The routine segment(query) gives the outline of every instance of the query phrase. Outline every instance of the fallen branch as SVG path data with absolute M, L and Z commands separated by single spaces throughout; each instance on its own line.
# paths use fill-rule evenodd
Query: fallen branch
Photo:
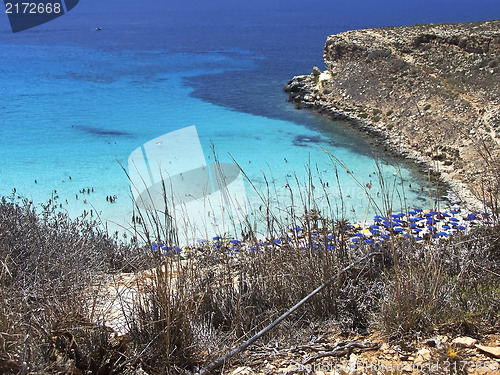
M 202 375 L 210 374 L 214 370 L 219 367 L 230 358 L 243 351 L 249 346 L 266 333 L 278 325 L 279 323 L 290 315 L 316 294 L 325 288 L 329 284 L 338 278 L 342 274 L 346 272 L 355 266 L 376 255 L 381 255 L 381 252 L 373 252 L 359 259 L 343 269 L 323 283 L 323 284 L 314 290 L 295 305 L 270 324 L 239 346 L 227 354 L 219 358 L 202 369 L 199 374 Z
M 377 349 L 380 345 L 376 343 L 367 342 L 349 341 L 344 341 L 337 344 L 331 351 L 321 352 L 310 357 L 303 362 L 304 365 L 311 363 L 318 359 L 331 356 L 339 357 L 350 353 L 356 349 L 360 352 Z

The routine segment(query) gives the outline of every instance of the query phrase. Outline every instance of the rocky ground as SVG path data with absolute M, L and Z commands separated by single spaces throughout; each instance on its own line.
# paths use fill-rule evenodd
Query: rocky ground
M 447 335 L 437 335 L 430 339 L 388 343 L 375 336 L 350 338 L 335 337 L 326 332 L 312 337 L 310 341 L 290 347 L 281 347 L 277 345 L 270 347 L 253 347 L 241 362 L 239 366 L 233 365 L 222 373 L 234 375 L 269 374 L 359 375 L 364 374 L 490 374 L 498 373 L 500 366 L 500 336 L 493 334 L 485 336 L 481 343 L 475 338 L 465 336 L 451 337 Z
M 471 202 L 474 198 L 466 190 L 477 196 L 499 199 L 498 183 L 500 154 L 500 20 L 486 22 L 395 27 L 351 31 L 328 37 L 324 49 L 325 72 L 314 67 L 312 74 L 294 77 L 284 89 L 298 108 L 309 108 L 336 119 L 348 120 L 357 127 L 371 134 L 393 152 L 413 159 L 439 173 L 455 186 L 462 199 Z

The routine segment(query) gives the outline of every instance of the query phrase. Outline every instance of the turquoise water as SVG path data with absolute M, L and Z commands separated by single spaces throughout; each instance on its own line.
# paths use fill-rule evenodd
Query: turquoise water
M 200 28 L 176 27 L 172 21 L 166 33 L 159 18 L 154 17 L 155 22 L 116 20 L 109 16 L 102 22 L 103 32 L 93 32 L 88 24 L 88 9 L 83 7 L 80 15 L 76 9 L 56 22 L 12 36 L 3 24 L 0 30 L 0 111 L 0 195 L 10 195 L 15 187 L 18 194 L 38 203 L 55 198 L 74 217 L 91 210 L 112 228 L 128 227 L 134 210 L 126 172 L 128 156 L 138 147 L 156 137 L 192 125 L 196 126 L 205 156 L 209 158 L 213 148 L 222 162 L 236 161 L 248 175 L 247 194 L 256 219 L 262 203 L 251 185 L 265 195 L 269 187 L 277 213 L 290 206 L 288 186 L 308 185 L 310 174 L 313 178 L 314 197 L 319 199 L 321 208 L 328 205 L 322 196 L 329 195 L 329 205 L 334 211 L 342 205 L 339 196 L 343 196 L 344 214 L 352 220 L 365 220 L 368 198 L 352 177 L 354 175 L 363 186 L 372 183 L 372 197 L 376 198 L 378 187 L 374 157 L 381 157 L 392 163 L 397 162 L 371 146 L 368 138 L 339 123 L 332 123 L 305 111 L 296 111 L 280 90 L 294 74 L 308 73 L 313 65 L 321 65 L 321 48 L 328 30 L 342 31 L 342 25 L 319 24 L 304 34 L 284 27 L 273 18 L 259 20 L 261 27 L 251 29 L 252 22 L 232 24 L 230 31 L 226 24 L 191 22 Z M 429 206 L 426 177 L 407 164 L 398 169 L 384 165 L 385 181 L 399 187 L 401 178 L 406 181 L 405 202 L 409 207 Z M 327 152 L 342 160 L 354 174 L 339 169 L 340 194 L 334 171 L 335 166 Z M 304 46 L 304 51 L 292 50 L 283 45 L 283 40 L 293 40 L 292 46 Z M 112 204 L 105 198 L 114 195 L 118 198 Z M 198 38 L 204 33 L 211 36 L 204 41 Z M 401 209 L 397 195 L 395 209 Z M 122 22 L 130 26 L 123 30 Z

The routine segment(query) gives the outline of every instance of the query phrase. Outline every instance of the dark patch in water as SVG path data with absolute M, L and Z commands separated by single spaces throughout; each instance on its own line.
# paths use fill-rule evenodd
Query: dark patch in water
M 75 125 L 73 127 L 86 133 L 89 134 L 97 136 L 110 136 L 123 137 L 127 137 L 131 136 L 131 134 L 127 132 L 115 130 L 100 128 L 93 127 L 89 126 L 85 126 Z
M 297 135 L 293 141 L 293 144 L 296 146 L 304 147 L 308 145 L 322 143 L 324 140 L 319 136 L 315 136 Z

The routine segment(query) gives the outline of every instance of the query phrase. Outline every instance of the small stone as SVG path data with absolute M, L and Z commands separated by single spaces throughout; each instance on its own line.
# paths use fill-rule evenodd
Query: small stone
M 430 360 L 431 358 L 431 354 L 430 350 L 423 348 L 417 352 L 417 358 L 415 359 L 415 363 L 422 363 Z
M 478 341 L 475 339 L 468 337 L 458 337 L 453 340 L 452 343 L 462 347 L 470 348 L 474 348 Z
M 491 347 L 479 345 L 475 345 L 476 348 L 481 351 L 489 355 L 493 356 L 497 358 L 500 358 L 500 347 Z
M 232 372 L 232 375 L 250 375 L 254 373 L 249 367 L 245 367 L 241 366 L 243 367 L 239 367 Z

